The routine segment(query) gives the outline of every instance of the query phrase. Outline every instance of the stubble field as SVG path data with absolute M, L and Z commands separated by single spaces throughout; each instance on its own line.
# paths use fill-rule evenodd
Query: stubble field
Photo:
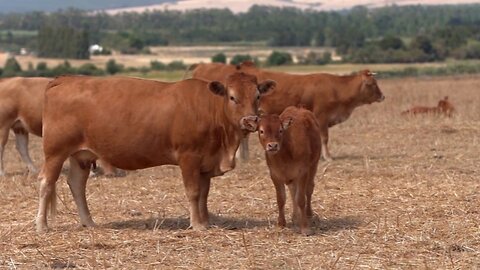
M 178 167 L 166 166 L 131 172 L 124 178 L 90 178 L 87 188 L 88 200 L 97 228 L 80 228 L 74 203 L 63 174 L 58 182 L 59 212 L 55 222 L 50 222 L 51 231 L 45 234 L 36 234 L 33 223 L 37 209 L 37 178 L 33 175 L 28 175 L 14 147 L 13 135 L 9 140 L 6 155 L 7 176 L 0 179 L 0 268 L 21 269 L 75 268 L 80 269 L 328 269 L 470 269 L 480 268 L 480 137 L 480 76 L 439 78 L 380 80 L 379 84 L 386 97 L 386 101 L 358 108 L 348 121 L 331 129 L 330 149 L 335 160 L 329 164 L 320 161 L 312 204 L 315 215 L 312 224 L 315 234 L 309 238 L 298 234 L 295 227 L 279 228 L 275 225 L 277 214 L 275 193 L 256 135 L 250 137 L 252 151 L 249 163 L 239 164 L 235 170 L 213 180 L 209 200 L 212 227 L 207 231 L 199 232 L 188 229 L 188 205 Z M 399 112 L 414 104 L 433 105 L 447 94 L 459 112 L 454 118 L 432 117 L 401 117 Z M 41 140 L 32 137 L 30 152 L 39 167 L 42 161 Z M 292 213 L 289 202 L 286 213 Z

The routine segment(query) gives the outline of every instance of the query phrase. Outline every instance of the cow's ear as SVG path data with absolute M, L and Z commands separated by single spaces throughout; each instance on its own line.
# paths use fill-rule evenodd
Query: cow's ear
M 282 128 L 283 130 L 287 130 L 293 122 L 293 118 L 292 117 L 288 117 L 282 120 Z
M 276 82 L 272 80 L 266 80 L 258 85 L 258 89 L 260 93 L 260 94 L 264 94 L 272 90 L 276 87 Z
M 217 81 L 211 81 L 210 83 L 209 81 L 208 87 L 210 90 L 212 92 L 217 95 L 221 96 L 225 96 L 227 91 L 226 90 L 225 86 L 221 83 Z

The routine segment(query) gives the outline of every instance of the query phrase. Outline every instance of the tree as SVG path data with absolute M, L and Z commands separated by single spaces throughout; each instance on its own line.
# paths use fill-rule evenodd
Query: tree
M 219 53 L 212 56 L 211 61 L 213 63 L 217 62 L 218 63 L 223 63 L 225 64 L 227 59 L 226 55 L 223 53 Z
M 403 49 L 404 48 L 404 44 L 402 40 L 400 38 L 392 36 L 385 36 L 379 43 L 379 44 L 383 51 L 384 50 L 392 49 L 395 50 Z
M 268 57 L 266 61 L 267 65 L 274 66 L 289 64 L 290 64 L 293 62 L 292 57 L 289 53 L 285 52 L 283 52 L 273 51 Z
M 115 60 L 113 59 L 109 59 L 111 60 L 107 61 L 105 69 L 107 73 L 113 75 L 123 70 L 123 65 L 117 64 Z
M 9 57 L 11 58 L 8 58 L 4 67 L 3 74 L 2 72 L 3 77 L 11 77 L 16 76 L 22 71 L 21 67 L 17 61 L 14 57 Z
M 238 55 L 234 55 L 230 61 L 230 64 L 236 65 L 240 64 L 245 61 L 254 61 L 252 57 L 248 54 L 244 55 L 240 55 L 236 54 Z

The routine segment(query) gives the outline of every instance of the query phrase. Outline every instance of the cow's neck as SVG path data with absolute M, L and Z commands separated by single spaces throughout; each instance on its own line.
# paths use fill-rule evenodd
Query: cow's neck
M 244 136 L 243 131 L 239 128 L 239 123 L 232 123 L 227 116 L 226 108 L 224 104 L 221 105 L 222 110 L 215 111 L 216 119 L 217 123 L 216 124 L 218 129 L 217 135 L 221 145 L 220 148 L 220 157 L 219 170 L 218 174 L 223 174 L 235 168 L 235 154 L 240 144 L 241 140 Z

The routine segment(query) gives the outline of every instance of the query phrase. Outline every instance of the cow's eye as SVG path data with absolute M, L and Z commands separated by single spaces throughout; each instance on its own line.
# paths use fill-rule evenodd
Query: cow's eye
M 238 103 L 238 102 L 234 96 L 230 96 L 230 100 L 236 104 Z
M 283 133 L 283 129 L 280 129 L 279 132 L 281 135 Z
M 260 134 L 264 134 L 264 131 L 263 130 L 259 130 Z
M 261 99 L 260 98 L 260 95 L 257 95 L 257 100 Z

